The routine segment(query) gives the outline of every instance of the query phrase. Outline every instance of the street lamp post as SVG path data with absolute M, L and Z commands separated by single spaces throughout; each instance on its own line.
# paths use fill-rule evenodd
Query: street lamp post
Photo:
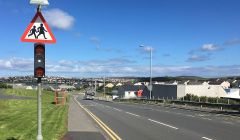
M 105 74 L 104 76 L 104 99 L 106 97 L 106 93 L 105 92 L 106 92 L 105 87 L 105 83 L 106 85 L 105 80 Z
M 150 97 L 148 98 L 152 99 L 152 52 L 153 48 L 151 47 L 147 47 L 149 48 L 150 56 L 150 78 L 149 87 Z M 138 47 L 147 48 L 145 47 L 147 46 L 141 45 Z

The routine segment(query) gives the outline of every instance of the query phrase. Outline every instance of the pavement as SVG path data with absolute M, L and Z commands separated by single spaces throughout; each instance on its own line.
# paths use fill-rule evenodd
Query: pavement
M 71 97 L 70 100 L 69 105 L 68 124 L 68 133 L 61 139 L 64 140 L 103 140 L 108 139 L 97 125 L 81 107 L 74 101 L 73 97 Z
M 137 104 L 130 104 L 110 102 L 95 100 L 82 100 L 81 98 L 77 98 L 78 102 L 96 116 L 110 128 L 114 132 L 122 139 L 127 140 L 176 140 L 205 140 L 239 140 L 240 136 L 240 118 L 235 116 L 226 116 L 219 114 L 191 110 L 160 106 Z

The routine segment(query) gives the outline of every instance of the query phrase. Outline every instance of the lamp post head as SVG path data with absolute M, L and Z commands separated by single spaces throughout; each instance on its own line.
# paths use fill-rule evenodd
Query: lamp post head
M 49 4 L 48 0 L 30 0 L 30 4 L 37 5 L 45 5 L 45 6 L 49 5 Z

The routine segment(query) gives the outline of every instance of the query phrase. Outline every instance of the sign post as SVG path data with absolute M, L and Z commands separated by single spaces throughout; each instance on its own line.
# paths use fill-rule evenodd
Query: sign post
M 41 111 L 41 103 L 42 89 L 42 85 L 41 78 L 45 77 L 45 45 L 41 43 L 35 43 L 34 46 L 34 77 L 37 78 L 38 90 L 38 99 L 37 97 L 38 105 L 38 131 L 37 140 L 43 140 L 42 132 L 42 128 Z
M 48 0 L 30 0 L 30 4 L 34 4 L 38 6 L 37 8 L 37 12 L 25 31 L 21 38 L 22 43 L 23 42 L 34 42 L 34 77 L 37 78 L 38 90 L 37 101 L 38 111 L 37 115 L 38 123 L 37 121 L 38 127 L 37 136 L 37 140 L 43 140 L 42 131 L 42 117 L 41 119 L 42 113 L 42 101 L 41 103 L 42 97 L 42 83 L 41 78 L 45 77 L 45 44 L 43 43 L 56 43 L 56 40 L 53 34 L 46 21 L 41 13 L 41 6 L 44 5 L 49 5 L 49 4 Z
M 38 131 L 36 132 L 38 132 L 37 136 L 37 140 L 43 140 L 42 131 L 42 126 L 41 111 L 42 113 L 41 107 L 42 109 L 41 104 L 41 98 L 42 94 L 41 90 L 42 90 L 41 78 L 38 78 L 37 82 L 38 84 L 38 95 L 37 99 L 38 105 L 37 104 L 38 108 Z

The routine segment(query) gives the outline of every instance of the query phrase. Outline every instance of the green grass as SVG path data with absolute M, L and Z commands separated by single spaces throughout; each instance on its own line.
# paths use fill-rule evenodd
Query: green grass
M 35 140 L 37 135 L 37 99 L 31 100 L 0 100 L 0 140 Z M 42 128 L 43 138 L 46 140 L 58 140 L 64 135 L 67 130 L 67 123 L 68 105 L 62 106 L 56 106 L 52 103 L 54 100 L 54 96 L 53 92 L 43 91 L 42 100 Z M 12 95 L 24 96 L 37 97 L 37 91 L 33 90 L 23 90 L 9 89 L 5 91 L 5 94 Z

